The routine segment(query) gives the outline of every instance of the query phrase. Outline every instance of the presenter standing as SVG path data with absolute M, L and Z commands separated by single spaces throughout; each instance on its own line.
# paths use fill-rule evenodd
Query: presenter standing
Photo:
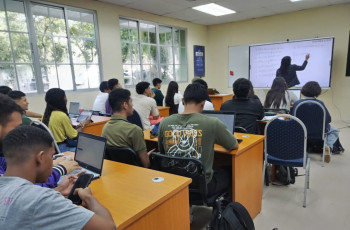
M 310 56 L 308 53 L 305 57 L 305 61 L 304 61 L 302 66 L 294 65 L 296 64 L 291 65 L 291 58 L 290 56 L 286 56 L 282 58 L 280 67 L 277 71 L 276 73 L 276 77 L 283 77 L 285 80 L 287 84 L 288 88 L 290 88 L 296 85 L 300 84 L 300 83 L 296 74 L 296 71 L 301 71 L 305 69 L 308 62 L 308 60 Z

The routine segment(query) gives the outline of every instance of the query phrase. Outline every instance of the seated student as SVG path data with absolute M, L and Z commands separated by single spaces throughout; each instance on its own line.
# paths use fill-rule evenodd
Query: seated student
M 150 87 L 150 83 L 146 82 L 140 82 L 136 85 L 136 89 L 137 95 L 132 98 L 133 100 L 133 108 L 137 111 L 140 116 L 144 130 L 150 129 L 151 127 L 149 116 L 152 115 L 154 120 L 158 119 L 159 115 L 159 113 L 156 102 L 152 97 L 154 97 L 154 93 L 151 91 Z
M 0 94 L 2 94 L 6 95 L 13 90 L 9 87 L 4 85 L 3 85 L 1 86 L 0 87 Z
M 169 109 L 169 113 L 170 115 L 179 113 L 178 112 L 179 104 L 181 103 L 182 105 L 182 100 L 183 96 L 179 93 L 178 89 L 178 85 L 177 82 L 173 81 L 171 81 L 168 86 L 167 93 L 165 99 L 165 106 L 171 107 Z
M 85 120 L 74 129 L 71 123 L 66 106 L 67 102 L 65 91 L 59 88 L 51 88 L 46 92 L 45 99 L 46 103 L 47 103 L 43 118 L 42 120 L 44 124 L 46 124 L 53 134 L 56 141 L 61 152 L 70 151 L 74 152 L 77 144 L 75 138 L 77 139 L 78 131 L 82 131 L 82 129 L 91 122 L 89 120 Z
M 318 82 L 314 81 L 309 81 L 303 86 L 300 93 L 306 97 L 302 99 L 295 102 L 293 108 L 292 114 L 294 114 L 294 110 L 298 105 L 299 104 L 304 101 L 311 100 L 318 102 L 323 106 L 326 112 L 326 130 L 327 134 L 325 154 L 325 162 L 329 163 L 330 161 L 330 150 L 334 153 L 338 153 L 340 152 L 335 152 L 333 151 L 333 147 L 334 143 L 338 140 L 339 136 L 339 130 L 338 130 L 330 124 L 331 120 L 331 117 L 326 107 L 322 101 L 317 99 L 316 99 L 321 93 L 321 88 Z
M 23 109 L 18 105 L 10 98 L 8 96 L 0 95 L 0 108 L 2 108 L 0 111 L 0 175 L 4 174 L 7 168 L 7 165 L 4 157 L 3 156 L 3 145 L 2 143 L 4 138 L 7 134 L 9 132 L 23 123 L 21 117 L 23 113 Z M 70 191 L 69 189 L 67 192 L 68 185 L 66 179 L 64 183 L 64 180 L 58 187 L 57 183 L 60 179 L 60 177 L 77 169 L 79 169 L 79 165 L 71 159 L 58 158 L 60 159 L 55 160 L 52 172 L 47 181 L 43 183 L 36 184 L 43 187 L 54 188 L 62 193 L 66 193 Z M 66 177 L 68 180 L 68 183 L 71 178 L 70 177 Z
M 108 146 L 129 147 L 139 154 L 140 159 L 144 167 L 150 167 L 149 154 L 147 151 L 146 144 L 144 139 L 143 130 L 138 126 L 134 124 L 128 122 L 127 117 L 133 115 L 133 105 L 132 100 L 130 96 L 130 91 L 125 89 L 114 89 L 109 95 L 109 102 L 113 110 L 113 114 L 110 121 L 105 125 L 102 132 L 102 136 L 106 138 Z
M 108 94 L 110 91 L 108 87 L 108 85 L 107 81 L 102 81 L 100 84 L 99 89 L 100 91 L 98 95 L 97 95 L 93 105 L 93 109 L 94 111 L 98 111 L 102 113 L 106 113 L 106 102 L 108 98 Z
M 152 82 L 154 87 L 154 88 L 151 89 L 154 94 L 155 94 L 154 99 L 156 100 L 157 106 L 163 106 L 163 102 L 164 96 L 161 90 L 160 90 L 162 82 L 162 80 L 158 78 L 154 78 Z
M 241 78 L 236 80 L 233 84 L 233 88 L 234 96 L 232 100 L 227 101 L 222 104 L 220 110 L 223 111 L 232 111 L 236 113 L 235 125 L 245 128 L 248 132 L 254 134 L 258 133 L 257 124 L 256 120 L 261 120 L 264 116 L 263 106 L 259 100 L 248 97 L 252 86 L 250 81 L 244 78 Z
M 27 101 L 26 94 L 20 91 L 12 91 L 8 93 L 8 96 L 14 100 L 24 111 L 24 112 L 22 115 L 22 125 L 29 125 L 32 121 L 30 118 L 25 115 L 25 114 L 28 109 L 29 102 Z
M 265 99 L 264 108 L 270 109 L 285 109 L 289 112 L 291 104 L 298 100 L 298 99 L 295 94 L 291 93 L 287 90 L 288 88 L 287 83 L 286 83 L 284 78 L 280 77 L 276 77 L 273 82 L 271 88 L 268 92 Z
M 0 179 L 0 214 L 1 218 L 0 225 L 0 229 L 98 229 L 116 229 L 113 219 L 109 211 L 98 202 L 93 196 L 89 188 L 78 188 L 75 191 L 82 200 L 86 208 L 74 204 L 59 193 L 54 190 L 33 185 L 33 183 L 41 183 L 46 181 L 51 172 L 53 163 L 52 158 L 55 151 L 52 138 L 48 133 L 35 127 L 27 126 L 21 126 L 9 132 L 3 142 L 4 155 L 8 165 L 7 171 Z
M 202 110 L 214 110 L 214 107 L 212 103 L 208 93 L 207 93 L 205 97 L 206 97 L 205 100 L 204 109 Z M 194 78 L 192 81 L 193 84 L 198 84 L 202 86 L 208 91 L 208 86 L 206 82 L 203 79 L 199 78 Z M 184 107 L 183 103 L 179 103 L 178 113 L 181 114 L 184 112 Z
M 123 88 L 122 87 L 119 82 L 118 79 L 114 78 L 110 79 L 109 79 L 107 83 L 108 89 L 109 94 L 113 89 L 119 88 Z M 109 103 L 108 97 L 107 96 L 105 103 L 105 109 L 107 114 L 112 114 L 113 112 L 113 111 L 110 104 Z
M 232 171 L 231 167 L 224 167 L 213 169 L 214 151 L 214 144 L 219 144 L 228 150 L 237 149 L 238 144 L 234 136 L 227 130 L 225 125 L 216 118 L 208 117 L 201 114 L 205 103 L 208 92 L 204 87 L 198 84 L 191 84 L 186 87 L 183 101 L 185 105 L 185 110 L 183 114 L 174 114 L 163 119 L 159 126 L 158 145 L 160 152 L 168 155 L 180 157 L 190 157 L 198 159 L 203 163 L 205 167 L 208 192 L 208 196 L 220 193 L 229 189 L 231 185 L 231 179 Z
M 10 87 L 6 86 L 0 86 L 0 94 L 8 95 L 11 91 L 12 93 L 12 89 Z M 37 113 L 26 110 L 25 113 L 27 117 L 40 118 L 42 117 L 42 114 Z

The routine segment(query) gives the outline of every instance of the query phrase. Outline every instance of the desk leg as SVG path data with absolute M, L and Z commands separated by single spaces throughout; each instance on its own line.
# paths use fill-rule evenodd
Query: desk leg
M 262 206 L 262 181 L 263 159 L 263 142 L 258 143 L 260 144 L 255 145 L 251 148 L 237 156 L 232 156 L 232 174 L 233 178 L 232 189 L 232 199 L 244 205 L 250 214 L 253 219 L 260 213 Z

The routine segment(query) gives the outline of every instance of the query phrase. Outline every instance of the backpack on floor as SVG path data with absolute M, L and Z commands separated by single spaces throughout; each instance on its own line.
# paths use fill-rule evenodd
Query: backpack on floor
M 212 216 L 209 229 L 212 230 L 256 230 L 252 219 L 247 211 L 244 206 L 237 202 L 230 202 L 226 200 L 217 200 L 216 205 L 213 210 Z
M 284 185 L 294 184 L 295 182 L 295 177 L 297 174 L 297 169 L 296 169 L 292 167 L 288 167 L 279 165 L 275 165 L 275 171 L 276 169 L 275 177 L 278 182 Z

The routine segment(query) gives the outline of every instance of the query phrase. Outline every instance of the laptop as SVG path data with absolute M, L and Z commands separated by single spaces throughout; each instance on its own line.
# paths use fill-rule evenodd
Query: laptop
M 79 116 L 79 112 L 80 104 L 79 102 L 70 102 L 69 111 L 69 116 L 70 118 L 74 118 Z
M 234 123 L 235 119 L 235 112 L 222 111 L 208 110 L 203 110 L 202 113 L 203 114 L 207 116 L 219 118 L 218 119 L 223 122 L 228 130 L 233 134 L 234 132 L 235 127 Z
M 301 90 L 299 89 L 288 89 L 289 93 L 293 93 L 298 99 L 299 101 L 301 98 Z
M 207 116 L 219 118 L 218 119 L 223 122 L 228 130 L 233 134 L 234 134 L 235 126 L 235 112 L 229 111 L 225 111 L 207 110 L 203 110 L 202 113 L 203 114 Z M 237 139 L 237 140 L 239 144 L 242 140 L 240 139 Z
M 88 173 L 93 174 L 95 180 L 101 176 L 104 158 L 106 143 L 106 138 L 86 133 L 79 132 L 77 142 L 77 146 L 74 159 L 78 163 L 80 167 Z

